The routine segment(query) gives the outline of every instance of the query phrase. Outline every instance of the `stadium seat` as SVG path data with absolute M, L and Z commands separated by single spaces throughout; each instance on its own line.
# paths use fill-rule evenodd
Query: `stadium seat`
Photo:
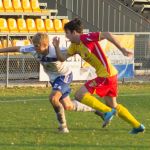
M 12 40 L 12 46 L 24 46 L 24 41 L 22 40 L 21 40 L 16 39 Z M 21 53 L 17 52 L 13 52 L 15 53 L 9 53 L 12 55 L 19 55 Z
M 46 32 L 44 22 L 43 20 L 38 18 L 39 19 L 35 19 L 35 21 L 38 33 L 39 32 Z
M 69 22 L 69 19 L 62 19 L 62 26 L 64 29 L 64 25 L 68 22 Z
M 3 47 L 1 40 L 0 41 L 0 48 L 4 48 Z M 5 55 L 7 53 L 0 53 L 1 56 Z
M 12 46 L 23 46 L 31 44 L 29 43 L 31 42 L 27 39 L 23 40 L 14 39 L 13 41 L 12 39 Z
M 50 13 L 51 12 L 50 9 L 41 9 L 41 12 L 44 13 Z
M 6 19 L 2 18 L 0 18 L 0 32 L 9 32 L 9 31 Z
M 12 1 L 10 0 L 3 0 L 3 4 L 6 12 L 14 12 L 13 6 L 12 5 Z
M 3 47 L 1 40 L 0 41 L 0 48 L 4 48 Z
M 19 40 L 14 39 L 13 41 L 12 39 L 12 46 L 16 46 L 18 44 L 16 44 Z
M 44 21 L 45 27 L 47 32 L 55 32 L 53 21 L 50 19 L 45 19 Z
M 41 9 L 40 9 L 38 0 L 30 0 L 30 4 L 33 12 L 41 12 Z
M 54 22 L 54 27 L 56 32 L 63 32 L 63 30 L 62 23 L 60 19 L 54 19 L 53 24 Z
M 17 20 L 17 24 L 19 32 L 27 33 L 28 32 L 26 23 L 24 19 L 20 18 L 18 19 Z
M 32 10 L 29 0 L 23 0 L 21 1 L 22 3 L 22 7 L 24 12 L 32 12 Z
M 3 48 L 10 47 L 12 46 L 12 44 L 10 40 L 9 39 L 8 43 L 6 39 L 2 40 L 1 40 Z
M 13 7 L 15 12 L 23 12 L 23 11 L 20 0 L 12 0 Z
M 0 0 L 0 12 L 4 12 L 4 8 L 2 0 Z
M 25 41 L 24 39 L 24 45 L 30 45 L 31 44 L 30 40 L 26 39 Z
M 9 18 L 7 21 L 7 22 L 9 29 L 10 32 L 19 32 L 17 26 L 16 20 L 13 18 Z
M 29 32 L 37 32 L 36 26 L 34 20 L 35 19 L 26 19 L 27 28 Z
M 21 46 L 30 45 L 31 44 L 30 40 L 27 39 L 23 40 L 14 39 L 13 41 L 12 39 L 12 46 Z

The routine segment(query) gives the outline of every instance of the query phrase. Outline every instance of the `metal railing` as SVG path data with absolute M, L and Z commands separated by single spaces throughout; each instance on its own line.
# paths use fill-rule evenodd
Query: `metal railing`
M 68 15 L 70 19 L 77 17 L 81 18 L 84 23 L 86 29 L 87 28 L 91 30 L 89 31 L 101 31 L 120 32 L 150 32 L 150 21 L 149 21 L 145 18 L 128 7 L 124 5 L 120 2 L 116 0 L 66 0 L 59 0 L 57 1 L 58 11 L 63 8 L 65 12 L 67 9 L 67 15 Z

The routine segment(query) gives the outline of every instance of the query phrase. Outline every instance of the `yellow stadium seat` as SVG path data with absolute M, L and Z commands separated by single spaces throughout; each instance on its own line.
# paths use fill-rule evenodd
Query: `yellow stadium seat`
M 12 44 L 10 40 L 7 41 L 6 39 L 2 40 L 1 40 L 3 48 L 10 47 L 12 46 Z
M 24 46 L 24 44 L 23 40 L 14 39 L 13 41 L 12 39 L 12 46 Z M 15 53 L 8 53 L 11 55 L 19 55 L 21 53 L 17 52 L 13 52 Z
M 29 0 L 23 0 L 21 1 L 22 3 L 22 7 L 24 12 L 32 12 L 32 10 Z
M 35 19 L 35 21 L 38 33 L 39 32 L 46 32 L 44 22 L 43 20 L 38 18 L 39 19 Z
M 27 33 L 28 32 L 26 23 L 24 19 L 23 18 L 19 18 L 18 20 L 17 18 L 17 24 L 19 32 Z
M 2 0 L 0 0 L 0 12 L 4 12 L 4 8 Z
M 41 12 L 44 13 L 50 13 L 50 9 L 41 9 Z
M 17 44 L 16 43 L 20 40 L 14 40 L 16 39 L 12 40 L 12 46 L 16 46 Z
M 13 40 L 12 41 L 12 46 L 23 46 L 27 45 L 24 40 L 21 40 L 15 39 Z M 25 40 L 27 41 L 29 40 Z M 28 43 L 30 42 L 26 42 Z
M 26 39 L 25 41 L 24 39 L 24 45 L 30 45 L 31 44 L 30 40 Z
M 14 12 L 13 6 L 12 5 L 12 1 L 10 0 L 3 0 L 3 4 L 6 12 Z
M 23 40 L 19 40 L 16 39 L 12 40 L 12 46 L 21 46 L 30 45 L 31 44 L 30 40 L 27 39 Z
M 60 19 L 54 19 L 53 23 L 54 21 L 54 27 L 56 32 L 63 32 L 63 30 L 62 23 Z
M 41 12 L 41 9 L 40 9 L 38 0 L 30 0 L 30 4 L 33 12 Z
M 7 41 L 7 39 L 3 39 L 1 40 L 3 48 L 10 47 L 12 47 L 12 44 L 10 40 Z M 7 53 L 3 53 L 3 55 L 7 55 Z M 11 55 L 14 53 L 9 53 Z
M 0 32 L 9 32 L 9 31 L 6 19 L 2 18 L 0 18 Z
M 69 19 L 62 19 L 62 26 L 64 29 L 64 25 L 69 22 Z
M 12 0 L 13 7 L 15 12 L 23 12 L 23 10 L 20 0 Z
M 29 32 L 37 32 L 36 26 L 34 20 L 29 18 L 30 19 L 26 19 L 26 21 L 27 27 Z
M 15 39 L 11 41 L 10 46 L 17 46 L 17 42 L 20 41 Z M 12 56 L 20 54 L 19 52 L 10 52 L 9 55 L 13 55 Z
M 19 32 L 17 26 L 16 20 L 13 18 L 9 18 L 7 21 L 7 22 L 9 29 L 10 32 Z
M 0 41 L 0 48 L 4 48 L 3 47 L 1 40 Z M 4 53 L 0 53 L 0 55 L 4 55 Z
M 44 21 L 45 27 L 47 32 L 56 32 L 54 28 L 54 25 L 52 20 L 50 19 L 45 19 Z
M 1 40 L 0 41 L 0 48 L 4 48 L 3 47 Z

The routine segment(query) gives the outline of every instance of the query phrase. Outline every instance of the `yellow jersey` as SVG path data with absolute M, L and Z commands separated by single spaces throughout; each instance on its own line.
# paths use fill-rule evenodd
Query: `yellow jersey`
M 100 77 L 110 77 L 116 75 L 118 72 L 114 66 L 111 63 L 109 59 L 106 55 L 105 51 L 103 50 L 98 42 L 100 41 L 100 32 L 93 32 L 86 34 L 82 34 L 80 37 L 80 44 L 72 43 L 71 44 L 68 49 L 67 52 L 70 56 L 77 54 L 79 54 L 83 60 L 84 60 L 90 64 L 91 66 L 95 68 L 97 76 Z

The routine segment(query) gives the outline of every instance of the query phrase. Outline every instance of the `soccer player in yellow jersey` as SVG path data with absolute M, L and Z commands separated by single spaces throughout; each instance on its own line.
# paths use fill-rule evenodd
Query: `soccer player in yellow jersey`
M 107 125 L 107 124 L 112 118 L 115 113 L 117 113 L 119 117 L 123 119 L 127 122 L 131 124 L 133 128 L 130 133 L 132 134 L 136 134 L 140 132 L 143 132 L 145 129 L 144 125 L 137 121 L 129 111 L 122 105 L 117 103 L 116 96 L 117 98 L 117 71 L 114 66 L 110 63 L 110 61 L 107 57 L 104 50 L 103 50 L 98 42 L 104 39 L 106 39 L 115 45 L 123 54 L 124 55 L 128 57 L 132 57 L 133 54 L 120 45 L 117 41 L 112 35 L 111 33 L 107 32 L 94 32 L 86 34 L 83 34 L 83 26 L 80 20 L 76 18 L 76 19 L 72 20 L 66 24 L 65 24 L 64 28 L 66 36 L 71 42 L 70 46 L 67 50 L 65 54 L 62 54 L 59 48 L 59 38 L 55 37 L 53 40 L 53 44 L 55 48 L 58 59 L 63 62 L 64 61 L 69 57 L 74 56 L 72 55 L 78 54 L 80 55 L 82 59 L 89 63 L 91 66 L 95 68 L 97 76 L 96 78 L 88 81 L 76 92 L 75 96 L 77 100 L 97 110 L 104 112 L 104 120 L 103 127 Z M 106 105 L 102 103 L 96 98 L 91 94 L 96 94 L 105 100 L 107 105 Z

